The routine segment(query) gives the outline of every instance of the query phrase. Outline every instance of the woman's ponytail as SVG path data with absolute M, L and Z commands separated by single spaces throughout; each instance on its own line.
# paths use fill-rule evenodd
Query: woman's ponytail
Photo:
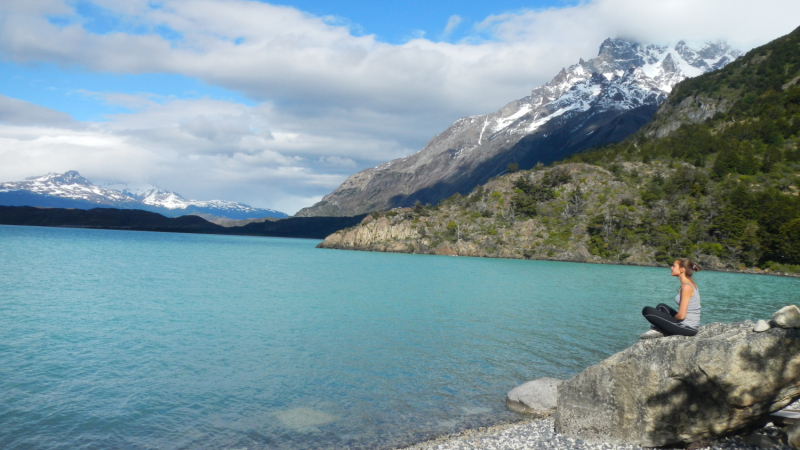
M 701 267 L 693 262 L 687 258 L 680 258 L 676 261 L 678 261 L 680 266 L 685 269 L 685 274 L 687 277 L 691 277 L 693 273 L 701 271 Z

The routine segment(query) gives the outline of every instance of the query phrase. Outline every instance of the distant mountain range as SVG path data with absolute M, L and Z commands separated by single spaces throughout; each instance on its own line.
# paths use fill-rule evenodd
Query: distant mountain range
M 131 187 L 125 184 L 106 184 L 96 185 L 82 176 L 76 171 L 69 171 L 62 174 L 51 173 L 43 176 L 27 178 L 23 181 L 0 183 L 0 205 L 9 206 L 26 206 L 85 209 L 99 208 L 138 209 L 159 213 L 167 217 L 177 217 L 192 214 L 201 214 L 236 220 L 260 218 L 286 218 L 287 214 L 272 209 L 256 208 L 240 203 L 222 200 L 199 201 L 187 199 L 178 194 L 150 185 Z
M 417 201 L 433 204 L 456 193 L 466 194 L 474 188 L 505 172 L 509 164 L 516 163 L 520 169 L 530 169 L 539 162 L 547 164 L 590 148 L 623 140 L 650 120 L 675 85 L 684 79 L 722 68 L 742 54 L 721 42 L 707 44 L 696 51 L 681 41 L 673 47 L 641 44 L 622 39 L 608 39 L 601 44 L 598 57 L 565 68 L 548 84 L 533 89 L 530 96 L 512 102 L 492 114 L 463 118 L 434 138 L 418 153 L 388 162 L 352 175 L 339 187 L 316 204 L 299 212 L 295 216 L 349 216 L 402 206 L 411 206 Z

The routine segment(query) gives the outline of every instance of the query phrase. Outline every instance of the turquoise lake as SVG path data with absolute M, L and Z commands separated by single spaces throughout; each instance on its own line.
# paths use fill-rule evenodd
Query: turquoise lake
M 0 449 L 229 449 L 390 448 L 465 429 L 519 419 L 504 407 L 505 392 L 527 380 L 547 376 L 566 378 L 632 344 L 647 327 L 640 313 L 643 306 L 672 301 L 679 285 L 668 269 L 548 262 L 319 250 L 314 240 L 0 226 Z M 695 277 L 703 298 L 703 323 L 767 318 L 782 305 L 800 303 L 800 279 L 703 272 Z

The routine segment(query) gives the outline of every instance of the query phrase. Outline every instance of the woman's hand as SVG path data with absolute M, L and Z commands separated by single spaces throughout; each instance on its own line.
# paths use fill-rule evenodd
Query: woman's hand
M 681 286 L 681 299 L 679 308 L 678 313 L 673 317 L 677 320 L 682 321 L 686 318 L 686 314 L 688 310 L 689 302 L 694 290 L 691 284 L 687 283 Z

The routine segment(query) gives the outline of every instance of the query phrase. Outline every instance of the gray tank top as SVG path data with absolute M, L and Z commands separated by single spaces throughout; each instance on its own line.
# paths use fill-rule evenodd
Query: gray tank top
M 681 323 L 685 325 L 697 329 L 700 325 L 701 301 L 699 292 L 692 283 L 685 283 L 691 285 L 694 291 L 690 299 L 685 319 Z M 680 307 L 681 297 L 680 288 L 675 300 L 675 301 L 678 306 L 678 310 Z

